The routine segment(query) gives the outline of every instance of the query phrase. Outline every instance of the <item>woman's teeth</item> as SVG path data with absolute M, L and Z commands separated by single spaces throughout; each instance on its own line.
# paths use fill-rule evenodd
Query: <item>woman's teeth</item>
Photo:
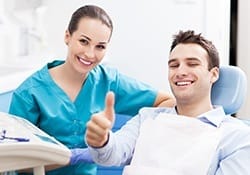
M 83 58 L 79 58 L 79 61 L 84 64 L 89 65 L 93 64 L 92 63 L 92 62 L 87 61 L 82 59 Z

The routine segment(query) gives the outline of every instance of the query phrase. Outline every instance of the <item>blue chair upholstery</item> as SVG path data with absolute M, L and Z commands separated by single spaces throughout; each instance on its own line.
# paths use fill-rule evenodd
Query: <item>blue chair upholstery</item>
M 247 94 L 247 79 L 245 74 L 239 67 L 233 66 L 221 66 L 219 79 L 215 83 L 212 88 L 211 100 L 213 105 L 222 105 L 224 109 L 226 114 L 234 114 L 239 110 L 245 99 Z

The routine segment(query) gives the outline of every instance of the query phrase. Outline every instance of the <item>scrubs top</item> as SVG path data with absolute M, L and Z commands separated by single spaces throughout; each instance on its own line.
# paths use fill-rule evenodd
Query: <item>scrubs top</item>
M 149 106 L 153 106 L 157 93 L 157 91 L 151 87 L 134 79 L 121 74 L 116 69 L 103 65 L 99 65 L 89 72 L 88 76 L 83 85 L 76 99 L 72 102 L 65 92 L 54 82 L 48 70 L 65 62 L 56 60 L 48 64 L 25 80 L 14 92 L 12 98 L 9 113 L 25 118 L 50 135 L 54 137 L 69 148 L 85 148 L 86 144 L 84 138 L 86 127 L 86 122 L 90 119 L 91 115 L 104 109 L 105 103 L 105 96 L 108 91 L 113 91 L 115 94 L 115 109 L 116 113 L 131 115 L 135 115 L 141 107 Z M 82 164 L 64 167 L 45 173 L 50 174 L 92 175 L 96 174 L 96 164 Z

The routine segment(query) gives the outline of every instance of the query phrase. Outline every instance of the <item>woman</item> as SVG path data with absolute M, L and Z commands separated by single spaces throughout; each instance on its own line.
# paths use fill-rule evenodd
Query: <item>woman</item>
M 20 85 L 13 94 L 12 100 L 9 112 L 27 119 L 44 131 L 71 149 L 76 148 L 82 148 L 86 147 L 84 136 L 86 128 L 86 123 L 92 114 L 102 110 L 105 105 L 105 96 L 108 91 L 114 91 L 116 98 L 115 109 L 117 113 L 132 115 L 136 114 L 139 109 L 144 106 L 172 106 L 175 102 L 171 95 L 167 93 L 159 92 L 147 85 L 119 73 L 117 70 L 106 67 L 100 64 L 104 56 L 112 34 L 113 26 L 110 18 L 103 9 L 96 6 L 88 5 L 80 8 L 73 13 L 65 35 L 65 42 L 68 47 L 68 53 L 65 61 L 53 61 L 35 73 Z M 71 165 L 48 172 L 48 174 L 96 174 L 96 166 L 93 164 L 79 164 L 77 165 Z

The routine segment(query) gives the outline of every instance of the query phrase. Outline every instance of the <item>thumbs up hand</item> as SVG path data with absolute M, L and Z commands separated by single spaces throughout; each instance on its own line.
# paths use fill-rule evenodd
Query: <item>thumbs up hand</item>
M 109 132 L 113 125 L 115 118 L 114 103 L 115 101 L 113 92 L 108 92 L 106 96 L 106 105 L 104 111 L 97 113 L 92 115 L 91 119 L 89 120 L 87 124 L 86 137 L 87 144 L 93 147 L 100 147 L 104 146 L 108 139 Z

